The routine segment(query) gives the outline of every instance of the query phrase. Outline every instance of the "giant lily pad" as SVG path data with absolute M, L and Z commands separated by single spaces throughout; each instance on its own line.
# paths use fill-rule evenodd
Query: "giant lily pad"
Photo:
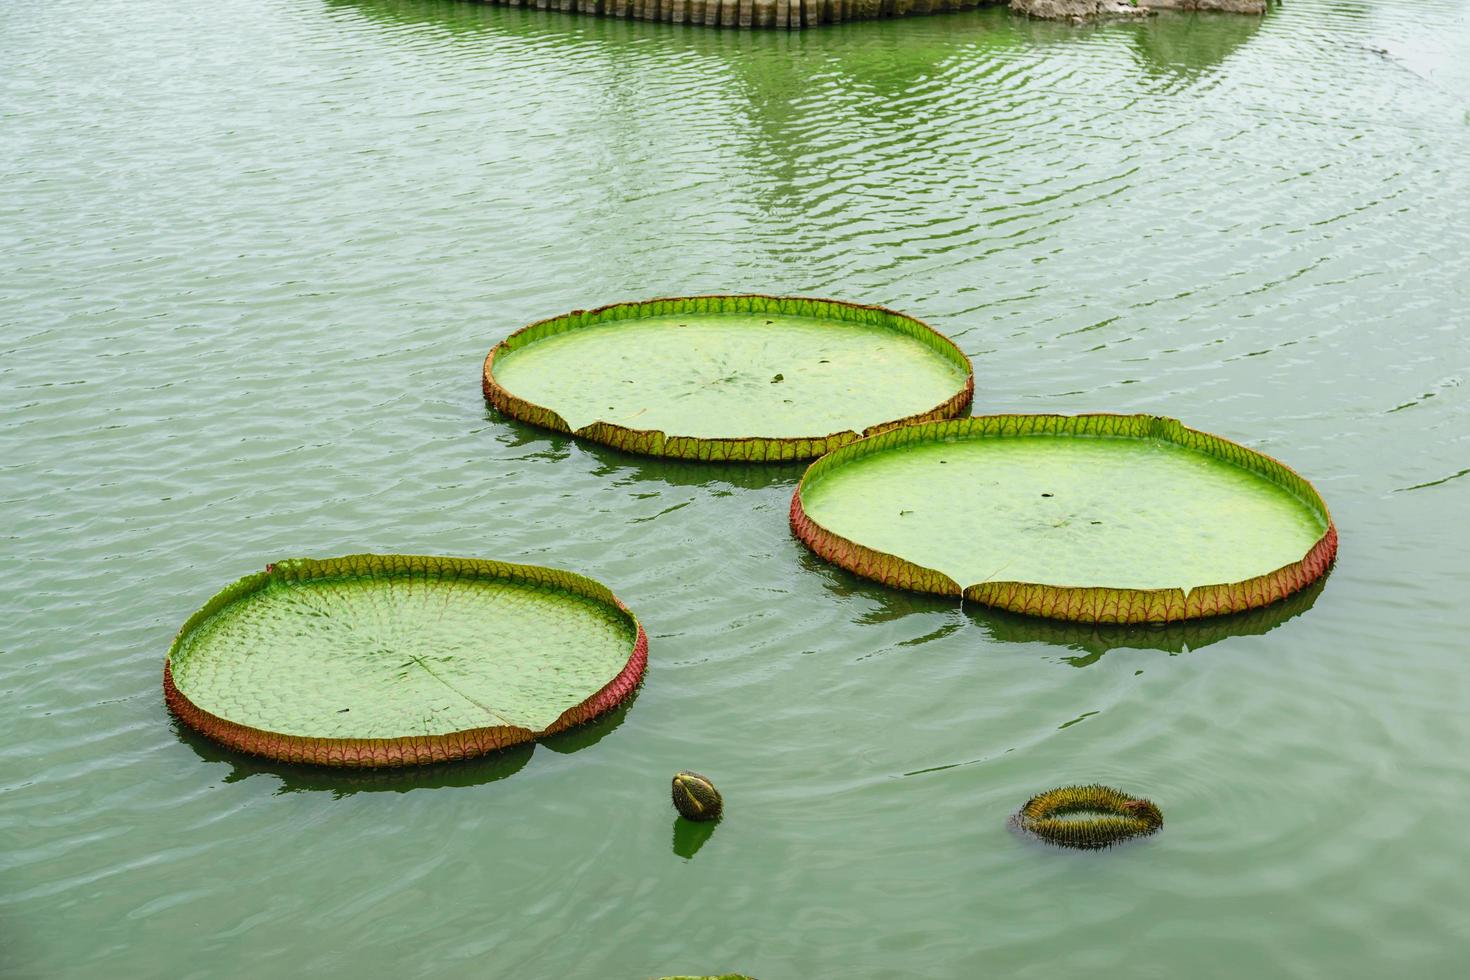
M 705 296 L 626 303 L 554 317 L 514 332 L 490 352 L 483 369 L 485 399 L 507 416 L 642 454 L 702 460 L 774 461 L 811 458 L 903 422 L 956 417 L 968 408 L 974 391 L 970 362 L 949 340 L 914 318 L 886 309 L 827 300 L 749 296 Z
M 638 621 L 607 588 L 589 579 L 558 570 L 465 558 L 359 555 L 323 560 L 293 558 L 241 579 L 217 594 L 187 621 L 168 652 L 163 676 L 167 704 L 185 723 L 231 748 L 276 759 L 339 766 L 400 766 L 471 757 L 567 729 L 611 709 L 635 690 L 647 663 L 647 639 Z
M 1266 605 L 1305 587 L 1325 572 L 1336 553 L 1337 534 L 1326 506 L 1308 482 L 1274 459 L 1170 419 L 1144 415 L 998 415 L 906 426 L 848 445 L 810 466 L 792 500 L 791 520 L 794 533 L 820 556 L 889 586 L 957 596 L 1016 612 L 1069 620 L 1124 623 L 1165 622 L 1240 611 Z

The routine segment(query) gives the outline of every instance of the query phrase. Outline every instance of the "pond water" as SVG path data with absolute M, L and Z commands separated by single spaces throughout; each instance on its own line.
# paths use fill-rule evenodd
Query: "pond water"
M 0 483 L 7 560 L 0 567 L 0 974 L 18 977 L 321 975 L 628 978 L 739 969 L 758 977 L 1050 977 L 1086 967 L 1143 976 L 1458 976 L 1470 932 L 1461 817 L 1470 803 L 1467 647 L 1470 465 L 1470 1 L 1291 0 L 1263 19 L 1180 16 L 1085 29 L 1021 21 L 999 10 L 781 34 L 707 31 L 430 0 L 100 0 L 84 5 L 12 0 L 0 6 Z M 1262 614 L 1164 629 L 1105 630 L 1034 621 L 887 590 L 825 565 L 789 536 L 785 512 L 801 467 L 711 467 L 644 460 L 507 422 L 484 408 L 478 370 L 491 345 L 527 321 L 622 299 L 722 291 L 818 294 L 904 309 L 952 336 L 975 362 L 977 411 L 1166 413 L 1280 457 L 1316 482 L 1342 531 L 1341 559 L 1322 585 Z M 607 582 L 641 617 L 651 637 L 649 676 L 635 701 L 592 727 L 491 759 L 424 772 L 341 775 L 238 758 L 178 729 L 161 701 L 161 661 L 176 628 L 218 587 L 277 558 L 365 551 L 465 554 L 572 568 Z M 1093 780 L 1154 799 L 1167 818 L 1160 835 L 1106 854 L 1055 851 L 1014 836 L 1006 818 L 1035 791 Z M 715 779 L 728 814 L 712 832 L 675 823 L 667 782 L 686 766 Z

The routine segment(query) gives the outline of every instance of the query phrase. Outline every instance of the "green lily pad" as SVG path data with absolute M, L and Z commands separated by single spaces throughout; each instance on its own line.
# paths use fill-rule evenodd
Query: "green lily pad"
M 824 300 L 751 296 L 706 296 L 621 304 L 558 317 L 518 330 L 493 350 L 485 362 L 483 381 L 486 399 L 509 416 L 635 452 L 704 460 L 771 460 L 808 458 L 905 421 L 952 417 L 966 410 L 974 390 L 970 362 L 952 343 L 921 322 L 890 310 Z
M 811 466 L 793 498 L 792 521 L 796 535 L 826 559 L 888 585 L 964 597 L 1017 612 L 1096 622 L 1159 622 L 1234 612 L 1267 604 L 1303 587 L 1325 572 L 1335 553 L 1337 536 L 1326 507 L 1311 485 L 1281 463 L 1223 439 L 1186 428 L 1175 420 L 1146 416 L 1017 416 L 984 417 L 906 426 L 842 448 Z
M 647 640 L 639 624 L 608 589 L 589 579 L 557 570 L 464 558 L 359 555 L 327 560 L 301 559 L 279 562 L 224 589 L 186 623 L 169 651 L 164 670 L 167 703 L 184 722 L 232 748 L 288 761 L 355 766 L 422 764 L 477 755 L 566 729 L 609 710 L 634 690 L 645 668 Z

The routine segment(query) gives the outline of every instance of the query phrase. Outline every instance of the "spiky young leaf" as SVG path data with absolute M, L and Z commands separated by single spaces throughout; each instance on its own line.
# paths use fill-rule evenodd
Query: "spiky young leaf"
M 1162 812 L 1153 802 L 1101 785 L 1094 784 L 1055 788 L 1031 798 L 1011 820 L 1018 829 L 1058 846 L 1085 849 L 1102 849 L 1132 838 L 1150 835 L 1161 829 L 1163 822 Z

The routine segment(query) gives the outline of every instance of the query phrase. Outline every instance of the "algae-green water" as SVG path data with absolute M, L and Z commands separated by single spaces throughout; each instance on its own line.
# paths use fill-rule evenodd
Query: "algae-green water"
M 816 437 L 842 431 L 853 431 L 927 412 L 956 395 L 965 384 L 964 370 L 919 340 L 892 329 L 806 317 L 754 313 L 735 315 L 658 315 L 589 327 L 552 336 L 496 357 L 494 378 L 512 394 L 556 410 L 574 430 L 598 420 L 670 434 L 708 438 L 771 437 Z
M 1242 582 L 1302 560 L 1328 527 L 1316 508 L 1273 482 L 1216 457 L 1157 440 L 1083 437 L 1012 436 L 938 441 L 903 446 L 855 459 L 803 482 L 804 512 L 822 527 L 853 542 L 943 572 L 963 588 L 985 582 L 1008 581 L 1059 586 L 1190 590 L 1200 586 Z
M 1133 977 L 1458 977 L 1470 938 L 1465 850 L 1470 467 L 1470 5 L 1460 0 L 1290 0 L 1262 19 L 1182 16 L 1079 30 L 989 11 L 783 34 L 704 30 L 421 0 L 8 3 L 0 4 L 0 470 L 5 561 L 0 562 L 0 976 L 34 978 L 263 976 L 633 978 L 735 971 L 761 978 L 1052 977 L 1105 970 Z M 1343 536 L 1328 579 L 1270 612 L 1162 629 L 1050 624 L 884 589 L 819 561 L 789 535 L 786 512 L 802 467 L 710 467 L 637 458 L 494 417 L 478 390 L 484 353 L 522 323 L 625 298 L 740 291 L 827 296 L 900 308 L 953 337 L 976 365 L 977 412 L 1144 412 L 1175 417 L 1283 459 L 1320 489 Z M 326 773 L 237 757 L 177 728 L 162 705 L 161 662 L 177 629 L 221 585 L 283 557 L 361 552 L 472 555 L 573 569 L 605 582 L 646 624 L 650 664 L 637 698 L 595 725 L 489 759 L 412 773 Z M 1038 791 L 1096 781 L 1157 802 L 1167 821 L 1159 834 L 1101 854 L 1069 853 L 1016 837 L 1006 819 Z M 668 799 L 669 778 L 687 767 L 712 778 L 728 810 L 714 829 L 681 826 Z

